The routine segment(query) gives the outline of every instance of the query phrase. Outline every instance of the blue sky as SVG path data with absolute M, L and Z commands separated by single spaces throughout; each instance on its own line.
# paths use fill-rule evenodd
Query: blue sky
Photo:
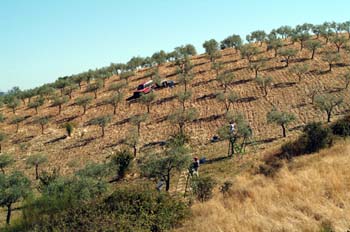
M 243 36 L 254 30 L 263 29 L 267 31 L 282 25 L 294 25 L 306 22 L 317 24 L 326 21 L 334 21 L 341 22 L 349 20 L 350 0 L 317 1 L 313 0 L 291 0 L 287 1 L 275 0 L 164 0 L 64 0 L 0 0 L 0 90 L 5 91 L 14 86 L 18 86 L 23 89 L 30 88 L 53 81 L 61 76 L 69 75 L 104 66 L 114 62 L 126 62 L 133 56 L 148 56 L 161 49 L 168 51 L 179 45 L 190 43 L 196 46 L 198 52 L 203 52 L 202 44 L 205 40 L 214 38 L 219 41 L 233 33 Z

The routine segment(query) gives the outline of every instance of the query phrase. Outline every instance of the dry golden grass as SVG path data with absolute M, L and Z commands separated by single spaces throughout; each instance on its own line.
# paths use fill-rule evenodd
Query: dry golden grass
M 232 178 L 222 179 L 220 173 L 216 173 L 214 177 L 221 182 L 228 180 L 233 182 L 233 186 L 227 195 L 223 196 L 220 192 L 216 192 L 213 199 L 203 204 L 193 204 L 193 217 L 187 222 L 185 226 L 177 231 L 199 231 L 203 232 L 228 231 L 319 231 L 322 222 L 330 221 L 336 231 L 345 231 L 350 228 L 350 174 L 349 170 L 350 160 L 350 145 L 342 141 L 330 149 L 324 150 L 317 154 L 297 158 L 283 167 L 274 178 L 253 174 L 249 171 L 243 172 Z

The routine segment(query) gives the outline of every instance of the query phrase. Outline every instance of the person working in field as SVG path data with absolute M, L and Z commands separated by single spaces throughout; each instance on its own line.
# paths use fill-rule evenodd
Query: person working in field
M 230 133 L 233 134 L 235 133 L 236 125 L 236 123 L 234 122 L 230 122 Z
M 199 157 L 194 157 L 194 160 L 191 165 L 190 169 L 190 173 L 192 176 L 195 175 L 198 177 L 199 175 L 198 169 L 199 169 L 200 162 L 198 158 Z

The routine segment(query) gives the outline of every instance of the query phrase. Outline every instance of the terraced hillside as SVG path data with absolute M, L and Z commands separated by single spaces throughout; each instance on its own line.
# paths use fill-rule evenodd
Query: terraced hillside
M 350 97 L 348 89 L 344 89 L 345 81 L 341 76 L 349 71 L 350 60 L 347 51 L 342 48 L 339 53 L 341 57 L 333 66 L 332 71 L 328 71 L 328 63 L 323 60 L 326 50 L 338 51 L 333 43 L 326 43 L 323 38 L 314 39 L 322 42 L 324 48 L 316 50 L 315 59 L 310 59 L 311 52 L 305 48 L 300 51 L 300 44 L 285 40 L 283 48 L 294 48 L 298 50 L 298 54 L 291 58 L 289 67 L 285 67 L 285 62 L 281 62 L 282 56 L 274 57 L 274 51 L 267 51 L 267 44 L 255 45 L 260 52 L 253 57 L 251 62 L 241 57 L 240 52 L 232 48 L 228 48 L 220 51 L 222 56 L 214 61 L 223 63 L 223 67 L 218 74 L 231 73 L 235 78 L 227 87 L 239 96 L 237 101 L 231 107 L 231 111 L 243 113 L 253 130 L 254 139 L 258 144 L 273 141 L 281 136 L 281 130 L 279 126 L 267 123 L 266 114 L 274 107 L 279 110 L 290 112 L 296 115 L 296 119 L 289 127 L 292 133 L 287 134 L 296 134 L 301 126 L 309 122 L 326 120 L 326 113 L 315 107 L 310 97 L 315 89 L 317 94 L 326 93 L 344 97 L 344 103 L 333 111 L 336 118 L 349 112 Z M 3 143 L 3 151 L 14 154 L 18 161 L 15 165 L 19 168 L 24 168 L 24 161 L 29 154 L 39 151 L 44 151 L 48 155 L 50 166 L 60 167 L 63 174 L 71 171 L 70 166 L 81 167 L 89 161 L 102 161 L 114 150 L 119 148 L 133 126 L 130 121 L 133 116 L 146 112 L 146 106 L 140 103 L 123 101 L 117 109 L 117 114 L 113 115 L 111 123 L 106 127 L 105 137 L 101 137 L 100 127 L 96 126 L 90 126 L 86 124 L 92 118 L 113 113 L 113 107 L 102 103 L 114 93 L 107 89 L 114 83 L 121 82 L 120 77 L 116 75 L 106 80 L 105 87 L 98 91 L 97 99 L 93 100 L 84 116 L 82 108 L 75 104 L 75 99 L 84 95 L 94 95 L 85 91 L 88 83 L 83 83 L 82 89 L 74 91 L 71 100 L 63 105 L 61 115 L 56 107 L 51 107 L 52 102 L 48 101 L 39 109 L 38 114 L 27 106 L 28 100 L 17 109 L 15 114 L 8 108 L 2 106 L 1 111 L 5 117 L 5 121 L 0 124 L 2 130 L 8 135 L 8 139 Z M 193 80 L 189 86 L 192 95 L 190 100 L 186 102 L 186 108 L 195 107 L 198 111 L 198 117 L 184 128 L 190 136 L 195 153 L 207 149 L 211 146 L 217 146 L 219 152 L 223 151 L 223 142 L 212 145 L 208 141 L 216 132 L 219 127 L 227 123 L 224 116 L 225 112 L 225 106 L 216 100 L 217 93 L 223 91 L 223 87 L 216 80 L 217 73 L 212 67 L 213 63 L 205 54 L 191 57 Z M 164 88 L 155 91 L 156 100 L 152 103 L 150 113 L 146 122 L 141 124 L 140 140 L 137 146 L 140 150 L 141 154 L 149 148 L 157 147 L 178 129 L 168 120 L 168 116 L 181 106 L 175 95 L 184 89 L 180 84 L 172 88 Z M 255 81 L 255 72 L 248 67 L 262 59 L 265 64 L 259 72 L 259 76 L 272 77 L 272 82 L 266 97 Z M 125 92 L 125 98 L 131 96 L 134 89 L 141 83 L 150 79 L 149 74 L 149 69 L 140 69 L 129 79 L 129 83 Z M 160 77 L 177 82 L 178 77 L 176 64 L 168 62 L 159 67 Z M 291 72 L 292 67 L 301 64 L 308 64 L 310 68 L 300 81 L 297 75 Z M 34 122 L 36 117 L 49 116 L 51 121 L 45 127 L 44 134 L 41 134 L 40 126 Z M 72 137 L 65 137 L 66 131 L 61 125 L 69 121 L 74 122 L 77 127 Z M 25 120 L 20 124 L 18 133 L 15 133 L 17 126 L 10 123 L 14 116 L 25 116 Z M 80 135 L 85 129 L 84 136 Z

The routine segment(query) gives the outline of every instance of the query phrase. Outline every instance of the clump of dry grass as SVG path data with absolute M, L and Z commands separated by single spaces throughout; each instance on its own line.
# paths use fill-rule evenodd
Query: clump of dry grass
M 329 222 L 336 231 L 345 231 L 350 228 L 350 174 L 349 170 L 350 160 L 350 146 L 343 141 L 332 148 L 310 156 L 299 157 L 284 166 L 273 178 L 260 175 L 256 175 L 246 172 L 239 175 L 233 180 L 233 186 L 225 197 L 219 193 L 211 200 L 203 204 L 194 204 L 193 209 L 193 217 L 180 231 L 253 231 L 320 231 L 322 223 Z

